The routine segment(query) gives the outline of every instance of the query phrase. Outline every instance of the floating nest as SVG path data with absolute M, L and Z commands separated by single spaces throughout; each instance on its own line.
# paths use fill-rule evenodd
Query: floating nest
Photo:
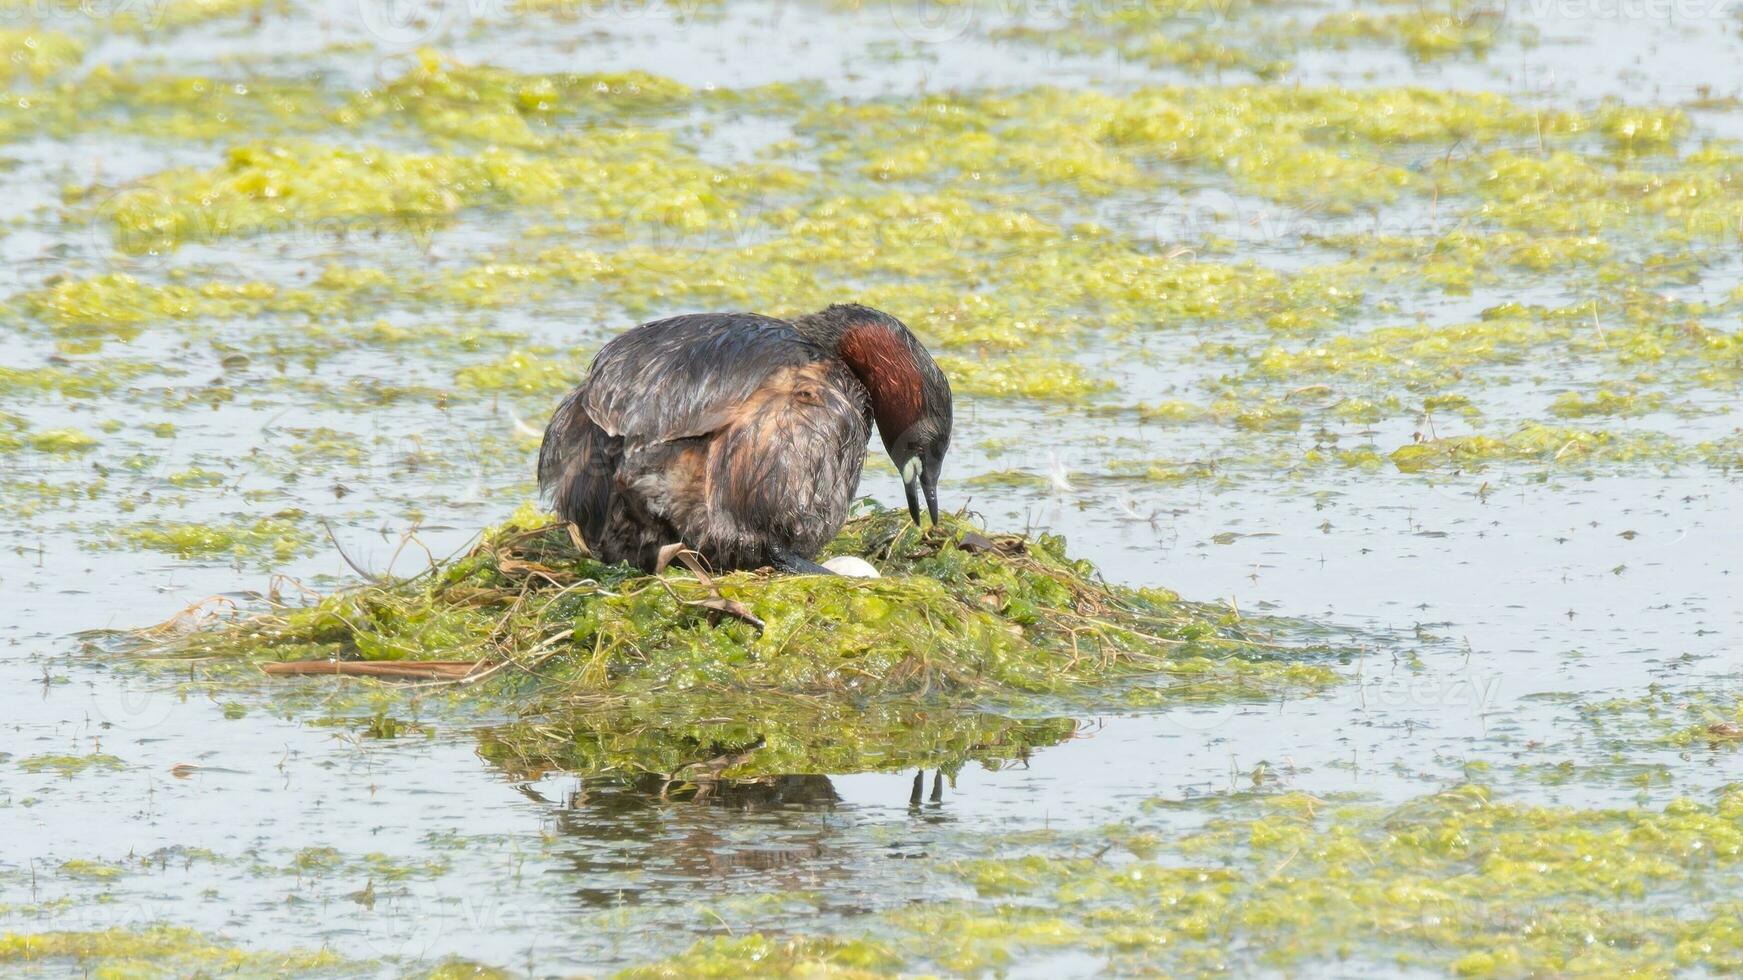
M 959 518 L 922 532 L 902 512 L 879 511 L 850 520 L 826 555 L 859 555 L 881 571 L 877 579 L 739 572 L 717 576 L 678 565 L 655 576 L 590 559 L 569 527 L 527 512 L 487 532 L 472 551 L 404 581 L 370 584 L 213 625 L 168 641 L 176 656 L 252 661 L 270 674 L 364 674 L 415 697 L 435 687 L 511 713 L 513 720 L 481 729 L 484 755 L 519 773 L 560 769 L 702 779 L 1005 762 L 1072 735 L 1074 709 L 1175 701 L 1247 699 L 1333 683 L 1336 676 L 1305 649 L 1274 644 L 1226 609 L 1184 602 L 1171 592 L 1108 585 L 1088 563 L 1068 558 L 1061 538 L 990 535 Z M 301 684 L 355 683 L 322 676 Z

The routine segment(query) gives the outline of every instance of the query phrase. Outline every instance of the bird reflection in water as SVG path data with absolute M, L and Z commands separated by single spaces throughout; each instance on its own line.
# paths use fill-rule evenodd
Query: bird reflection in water
M 819 880 L 844 877 L 843 859 L 825 841 L 838 831 L 817 815 L 831 810 L 842 800 L 830 778 L 822 775 L 804 774 L 743 781 L 723 780 L 675 784 L 659 776 L 584 781 L 560 804 L 547 800 L 557 833 L 582 845 L 563 849 L 579 887 L 574 894 L 585 905 L 600 907 L 639 903 L 705 883 L 749 875 L 767 877 L 769 887 L 799 890 L 814 888 Z M 747 831 L 764 839 L 746 842 Z
M 918 809 L 921 805 L 923 792 L 925 784 L 925 770 L 916 771 L 909 801 L 910 809 Z M 941 806 L 943 799 L 943 770 L 935 771 L 928 802 L 934 807 Z
M 557 835 L 581 845 L 561 849 L 579 887 L 573 893 L 582 904 L 596 908 L 640 903 L 704 884 L 752 875 L 760 879 L 760 887 L 813 891 L 820 881 L 849 878 L 858 849 L 829 843 L 843 832 L 833 821 L 819 818 L 834 811 L 843 800 L 832 780 L 825 775 L 793 774 L 750 780 L 725 779 L 675 784 L 658 775 L 582 782 L 558 803 L 525 783 L 520 792 L 548 807 Z M 942 818 L 945 776 L 935 772 L 917 771 L 907 802 L 908 811 L 930 823 Z M 760 841 L 746 842 L 746 834 L 762 836 Z

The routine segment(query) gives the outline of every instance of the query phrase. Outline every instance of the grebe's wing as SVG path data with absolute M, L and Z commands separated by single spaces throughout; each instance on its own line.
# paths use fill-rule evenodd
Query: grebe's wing
M 625 438 L 626 448 L 705 435 L 723 426 L 778 370 L 818 362 L 826 355 L 785 320 L 745 313 L 684 315 L 641 325 L 612 340 L 597 354 L 582 388 L 585 413 L 607 433 Z
M 709 434 L 741 418 L 748 406 L 763 404 L 773 392 L 759 394 L 777 372 L 827 359 L 821 350 L 785 321 L 752 314 L 691 314 L 643 324 L 613 339 L 599 351 L 585 379 L 560 403 L 545 431 L 538 462 L 538 483 L 561 517 L 578 525 L 591 548 L 599 549 L 613 515 L 622 511 L 620 480 L 651 462 L 665 444 Z

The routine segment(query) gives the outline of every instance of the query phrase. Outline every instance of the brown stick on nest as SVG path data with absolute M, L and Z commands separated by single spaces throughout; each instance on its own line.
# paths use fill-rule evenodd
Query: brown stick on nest
M 262 665 L 263 672 L 272 676 L 359 676 L 422 681 L 438 684 L 470 685 L 478 683 L 511 665 L 530 672 L 561 651 L 560 642 L 574 635 L 572 627 L 553 635 L 540 642 L 531 652 L 538 655 L 529 660 L 518 661 L 511 657 L 492 663 L 487 658 L 471 661 L 333 661 L 329 660 L 277 662 Z
M 321 660 L 266 663 L 261 666 L 266 674 L 276 676 L 329 675 L 364 676 L 416 680 L 462 680 L 484 667 L 484 661 L 331 661 Z
M 760 632 L 765 628 L 764 622 L 753 613 L 749 607 L 736 600 L 725 598 L 714 580 L 702 565 L 699 554 L 679 543 L 673 543 L 660 548 L 654 573 L 658 577 L 674 558 L 683 563 L 710 591 L 712 598 L 701 600 L 684 600 L 662 578 L 655 578 L 678 603 L 710 610 L 710 623 L 716 622 L 719 614 L 726 614 L 749 624 Z

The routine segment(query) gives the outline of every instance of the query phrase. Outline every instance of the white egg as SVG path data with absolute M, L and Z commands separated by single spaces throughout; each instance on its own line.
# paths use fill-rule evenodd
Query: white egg
M 868 562 L 855 556 L 838 556 L 821 563 L 825 567 L 839 575 L 847 577 L 868 578 L 873 579 L 882 577 L 879 571 Z

